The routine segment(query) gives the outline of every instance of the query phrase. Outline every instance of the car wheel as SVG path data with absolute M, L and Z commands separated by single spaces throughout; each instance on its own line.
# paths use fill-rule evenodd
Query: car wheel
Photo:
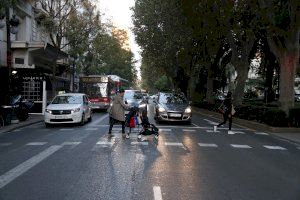
M 91 113 L 89 119 L 88 117 L 88 122 L 91 122 L 92 120 L 92 115 Z
M 84 117 L 85 119 L 84 114 L 83 112 L 80 124 L 82 126 L 85 124 L 85 120 Z
M 51 124 L 44 122 L 46 123 L 44 123 L 46 128 L 48 128 L 52 125 Z

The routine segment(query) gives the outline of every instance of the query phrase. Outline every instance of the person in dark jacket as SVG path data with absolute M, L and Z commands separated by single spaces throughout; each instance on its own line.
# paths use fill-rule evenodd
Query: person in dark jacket
M 232 112 L 231 114 L 232 108 L 232 93 L 230 92 L 228 92 L 220 108 L 221 108 L 223 115 L 223 122 L 222 122 L 216 126 L 219 127 L 225 124 L 226 124 L 227 120 L 229 121 L 229 130 L 231 130 L 232 122 Z

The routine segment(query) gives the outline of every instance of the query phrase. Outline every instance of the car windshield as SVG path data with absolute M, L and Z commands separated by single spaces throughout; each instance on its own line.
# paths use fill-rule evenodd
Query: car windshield
M 81 96 L 56 96 L 54 100 L 53 99 L 52 104 L 81 104 L 83 100 Z
M 159 97 L 159 101 L 160 103 L 175 104 L 186 104 L 187 102 L 187 100 L 184 95 L 180 94 L 165 93 L 161 93 Z
M 137 91 L 125 91 L 124 98 L 127 99 L 142 99 L 143 97 L 142 93 Z

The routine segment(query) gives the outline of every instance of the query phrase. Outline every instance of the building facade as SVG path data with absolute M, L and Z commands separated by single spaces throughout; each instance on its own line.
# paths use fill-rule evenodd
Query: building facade
M 23 95 L 24 99 L 33 101 L 37 104 L 41 103 L 42 99 L 42 86 L 43 82 L 45 80 L 48 99 L 49 100 L 60 90 L 69 90 L 71 75 L 68 71 L 70 67 L 68 54 L 66 53 L 67 48 L 63 51 L 55 47 L 50 41 L 49 33 L 45 32 L 46 29 L 42 26 L 41 17 L 47 15 L 40 2 L 32 0 L 24 0 L 19 2 L 17 6 L 9 9 L 9 19 L 16 18 L 20 21 L 17 27 L 18 31 L 11 31 L 7 34 L 8 29 L 4 27 L 0 28 L 0 94 L 17 93 Z M 4 95 L 0 95 L 0 104 L 3 104 L 4 100 Z M 11 74 L 11 81 L 8 80 L 9 74 Z M 10 42 L 6 39 L 10 34 L 10 38 Z M 10 87 L 6 86 L 10 83 Z M 56 91 L 52 89 L 56 87 Z M 2 24 L 5 19 L 2 19 Z M 6 26 L 9 25 L 6 21 Z M 6 53 L 10 51 L 12 53 Z M 56 70 L 54 71 L 54 66 Z

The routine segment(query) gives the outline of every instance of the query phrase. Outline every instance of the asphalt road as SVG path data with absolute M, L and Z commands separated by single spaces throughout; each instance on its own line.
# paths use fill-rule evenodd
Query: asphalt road
M 156 144 L 151 135 L 142 142 L 137 141 L 137 127 L 128 139 L 122 139 L 121 134 L 121 126 L 115 126 L 113 130 L 115 137 L 111 139 L 107 139 L 108 125 L 108 116 L 104 113 L 96 113 L 92 122 L 81 126 L 57 126 L 46 129 L 42 123 L 35 124 L 0 136 L 0 200 L 7 200 L 111 200 L 119 199 L 124 200 L 130 199 L 139 200 L 252 200 L 300 200 L 300 146 L 280 140 L 262 132 L 254 132 L 241 127 L 233 126 L 233 134 L 228 134 L 226 126 L 213 133 L 213 124 L 218 123 L 215 119 L 193 114 L 193 125 L 177 124 L 159 124 L 160 136 Z M 148 110 L 153 112 L 153 106 L 149 104 Z M 150 111 L 149 115 L 154 116 Z

